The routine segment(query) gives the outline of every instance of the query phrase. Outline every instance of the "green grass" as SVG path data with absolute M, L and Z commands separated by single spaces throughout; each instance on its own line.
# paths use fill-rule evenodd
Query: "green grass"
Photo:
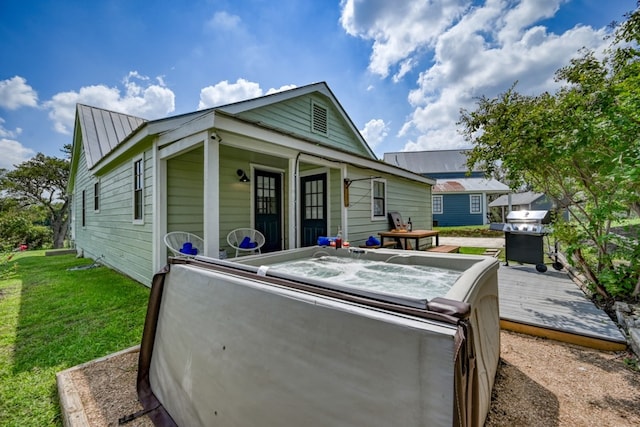
M 0 275 L 0 426 L 62 426 L 55 376 L 57 372 L 140 343 L 149 292 L 148 288 L 105 267 L 73 271 L 67 270 L 72 267 L 91 264 L 91 260 L 76 258 L 72 255 L 45 257 L 43 251 L 34 251 L 21 254 L 0 267 L 11 274 Z
M 485 248 L 471 247 L 461 247 L 460 246 L 459 253 L 464 254 L 478 255 L 482 255 L 485 251 Z
M 471 226 L 464 226 L 442 227 L 434 227 L 434 230 L 438 230 L 440 236 L 455 237 L 504 237 L 504 233 L 500 231 L 489 230 L 489 225 L 473 225 Z

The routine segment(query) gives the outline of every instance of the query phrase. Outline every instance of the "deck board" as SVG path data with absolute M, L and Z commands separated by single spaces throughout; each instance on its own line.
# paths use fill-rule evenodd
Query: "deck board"
M 501 266 L 498 273 L 499 281 L 499 295 L 500 318 L 507 324 L 531 325 L 532 330 L 546 329 L 615 343 L 626 344 L 626 339 L 617 326 L 604 311 L 596 307 L 566 273 L 550 270 L 544 273 L 537 272 L 534 266 Z

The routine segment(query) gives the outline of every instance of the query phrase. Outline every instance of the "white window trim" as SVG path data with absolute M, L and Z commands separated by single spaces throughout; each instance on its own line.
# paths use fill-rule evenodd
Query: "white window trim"
M 100 211 L 100 207 L 102 206 L 102 202 L 101 193 L 102 193 L 100 180 L 99 179 L 94 183 L 93 190 L 93 204 L 94 210 L 93 208 L 94 213 L 99 213 Z M 97 196 L 98 202 L 98 209 L 95 208 L 96 203 L 95 202 Z M 96 186 L 98 190 L 98 194 L 96 196 Z
M 135 225 L 140 225 L 144 224 L 144 210 L 145 204 L 144 200 L 145 186 L 145 167 L 144 156 L 140 155 L 132 159 L 131 167 L 132 173 L 132 191 L 131 195 L 132 199 L 132 223 Z M 142 187 L 142 203 L 141 218 L 137 219 L 135 217 L 135 165 L 139 160 L 141 163 Z
M 443 214 L 444 209 L 443 208 L 443 196 L 441 195 L 432 195 L 432 214 Z M 440 204 L 440 209 L 437 211 L 436 212 L 435 205 L 436 205 L 434 202 L 435 199 L 439 199 L 440 201 L 439 206 Z
M 382 178 L 375 178 L 371 180 L 371 212 L 371 221 L 388 221 L 388 196 L 387 198 L 388 191 L 388 187 L 387 180 Z M 384 183 L 384 215 L 378 216 L 374 215 L 374 187 L 376 182 L 380 182 Z
M 482 212 L 482 195 L 480 194 L 470 194 L 469 197 L 469 202 L 470 214 L 481 214 Z M 479 207 L 478 211 L 474 211 L 472 207 L 473 207 L 473 200 L 474 196 L 478 198 L 479 204 L 478 202 Z
M 82 228 L 86 228 L 87 218 L 87 206 L 86 195 L 87 191 L 82 189 L 80 205 L 81 217 L 81 226 Z

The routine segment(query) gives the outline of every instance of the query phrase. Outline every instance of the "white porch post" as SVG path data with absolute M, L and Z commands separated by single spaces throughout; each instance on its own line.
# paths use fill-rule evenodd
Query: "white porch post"
M 164 236 L 167 232 L 167 199 L 166 195 L 167 181 L 167 163 L 159 154 L 156 141 L 153 148 L 153 170 L 154 182 L 152 191 L 152 195 L 154 208 L 153 215 L 152 264 L 154 272 L 158 271 L 166 264 L 167 258 L 167 249 L 163 241 Z
M 299 174 L 298 167 L 298 163 L 295 158 L 289 158 L 288 172 L 288 198 L 290 202 L 288 204 L 288 245 L 287 249 L 298 248 L 299 235 L 298 231 L 300 226 L 299 221 L 300 221 L 298 196 L 300 192 L 298 188 L 298 178 Z
M 219 196 L 220 196 L 219 185 L 220 180 L 219 175 L 219 140 L 215 132 L 207 132 L 204 144 L 204 189 L 203 236 L 205 243 L 204 255 L 209 257 L 218 258 L 219 254 L 219 246 L 220 232 L 219 225 L 220 221 Z
M 342 231 L 342 241 L 348 241 L 348 208 L 344 206 L 345 192 L 344 183 L 347 176 L 347 164 L 342 164 L 340 168 L 340 204 L 339 202 L 341 217 L 341 222 L 340 226 Z
M 483 225 L 485 225 L 489 223 L 488 213 L 488 206 L 487 199 L 488 197 L 487 193 L 483 193 L 482 202 L 483 221 Z

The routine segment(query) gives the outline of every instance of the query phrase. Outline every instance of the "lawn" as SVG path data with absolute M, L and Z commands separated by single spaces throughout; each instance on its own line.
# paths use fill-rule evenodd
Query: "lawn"
M 69 270 L 69 268 L 91 264 L 91 260 L 79 259 L 72 255 L 44 257 L 44 251 L 30 251 L 18 255 L 10 261 L 6 261 L 6 256 L 0 258 L 0 426 L 62 426 L 55 376 L 57 372 L 140 343 L 149 292 L 148 288 L 116 272 L 104 267 L 81 270 Z
M 440 236 L 459 237 L 503 237 L 504 233 L 501 231 L 490 230 L 488 224 L 486 225 L 456 226 L 446 227 L 434 227 L 434 230 L 438 230 Z

